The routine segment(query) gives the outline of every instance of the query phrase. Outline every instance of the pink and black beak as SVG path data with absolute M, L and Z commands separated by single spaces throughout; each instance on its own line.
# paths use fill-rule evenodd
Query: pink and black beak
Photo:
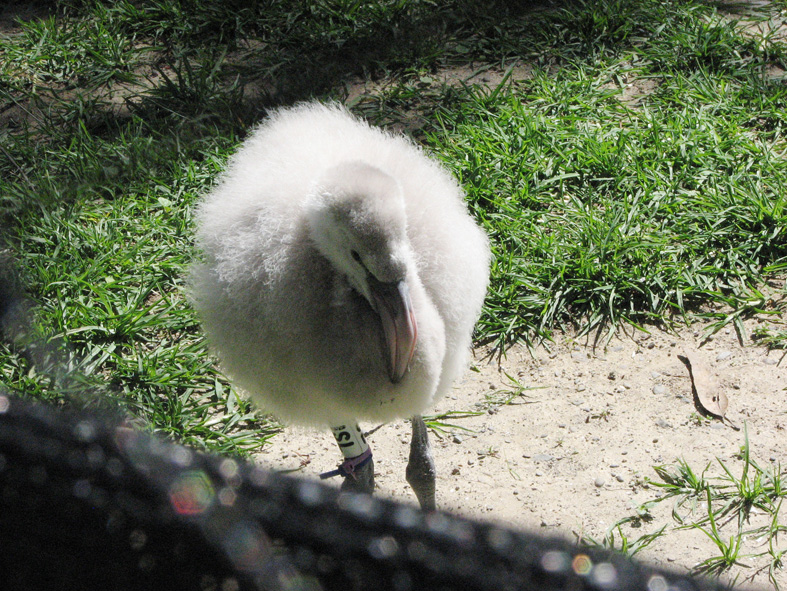
M 389 377 L 392 383 L 397 383 L 402 380 L 408 368 L 413 356 L 417 339 L 417 326 L 407 284 L 404 280 L 397 283 L 383 283 L 369 276 L 369 282 L 371 294 L 382 324 L 388 356 L 387 360 Z

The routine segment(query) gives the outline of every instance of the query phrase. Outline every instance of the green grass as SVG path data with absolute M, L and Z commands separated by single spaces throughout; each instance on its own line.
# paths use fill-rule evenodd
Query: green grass
M 743 304 L 763 277 L 783 271 L 785 254 L 784 193 L 785 168 L 780 134 L 753 132 L 749 104 L 750 85 L 763 83 L 753 78 L 734 90 L 706 72 L 676 74 L 637 108 L 619 101 L 620 90 L 606 87 L 613 78 L 634 76 L 627 61 L 604 65 L 580 66 L 553 74 L 540 70 L 517 90 L 498 94 L 490 105 L 486 93 L 475 94 L 458 109 L 440 110 L 441 132 L 430 137 L 440 155 L 468 187 L 476 211 L 493 238 L 495 254 L 494 281 L 481 331 L 504 344 L 534 329 L 546 335 L 554 326 L 577 322 L 586 330 L 628 322 L 657 321 L 709 301 Z M 726 101 L 723 107 L 710 109 L 704 102 L 675 101 L 689 88 L 695 89 L 699 83 L 714 88 L 714 99 Z
M 5 389 L 52 400 L 126 405 L 154 428 L 207 448 L 244 453 L 256 448 L 276 428 L 236 399 L 207 356 L 201 334 L 182 292 L 182 278 L 191 256 L 191 209 L 248 129 L 272 105 L 310 97 L 343 98 L 347 82 L 355 77 L 381 81 L 378 91 L 355 99 L 354 109 L 376 123 L 402 124 L 464 184 L 472 212 L 491 236 L 494 253 L 492 283 L 476 339 L 503 349 L 515 341 L 534 342 L 567 325 L 604 336 L 621 324 L 678 322 L 701 309 L 715 317 L 717 328 L 750 315 L 783 312 L 783 278 L 787 264 L 785 126 L 785 42 L 770 29 L 758 34 L 717 13 L 712 4 L 577 0 L 547 11 L 524 4 L 433 3 L 423 0 L 305 3 L 299 8 L 261 2 L 87 1 L 61 2 L 54 12 L 21 24 L 16 34 L 0 39 L 0 218 L 3 246 L 14 255 L 33 302 L 31 329 L 0 350 Z M 511 74 L 495 87 L 440 82 L 440 71 L 470 64 Z M 780 25 L 783 4 L 744 17 Z M 777 327 L 757 335 L 772 348 L 784 347 L 784 331 Z M 533 67 L 528 77 L 515 76 L 517 63 Z
M 775 589 L 779 589 L 778 571 L 783 567 L 783 539 L 785 528 L 781 511 L 787 491 L 784 480 L 787 473 L 778 462 L 760 466 L 753 457 L 747 430 L 744 428 L 744 441 L 738 456 L 727 462 L 717 458 L 716 465 L 708 464 L 700 474 L 681 458 L 672 464 L 653 467 L 658 479 L 646 479 L 645 486 L 656 492 L 655 497 L 636 508 L 636 513 L 619 520 L 608 529 L 603 539 L 581 538 L 581 542 L 593 546 L 611 548 L 632 556 L 665 537 L 676 538 L 681 530 L 696 530 L 707 536 L 716 552 L 694 564 L 693 572 L 703 575 L 726 575 L 728 580 L 744 582 L 764 572 Z M 672 523 L 657 523 L 653 513 L 655 506 L 672 502 Z M 673 544 L 675 548 L 690 543 L 684 540 Z M 650 529 L 634 539 L 629 536 Z
M 703 532 L 712 542 L 719 552 L 699 562 L 695 567 L 697 573 L 717 575 L 735 570 L 736 579 L 747 575 L 740 567 L 749 569 L 751 564 L 758 565 L 760 570 L 766 570 L 770 581 L 778 589 L 776 570 L 781 568 L 784 551 L 779 542 L 779 535 L 785 532 L 781 510 L 787 491 L 783 480 L 787 473 L 778 462 L 762 466 L 753 459 L 748 434 L 745 429 L 744 441 L 737 459 L 740 472 L 718 458 L 716 471 L 711 475 L 711 466 L 706 466 L 699 478 L 684 460 L 678 460 L 674 466 L 659 466 L 655 469 L 660 480 L 649 481 L 651 485 L 663 493 L 642 507 L 640 511 L 647 511 L 656 504 L 669 500 L 673 501 L 673 518 L 680 529 L 693 529 Z

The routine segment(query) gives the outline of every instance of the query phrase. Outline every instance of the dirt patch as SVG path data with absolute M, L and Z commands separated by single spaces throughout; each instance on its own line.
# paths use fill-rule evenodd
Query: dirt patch
M 739 476 L 744 433 L 723 422 L 701 419 L 694 407 L 689 373 L 677 355 L 700 346 L 705 327 L 697 324 L 673 334 L 656 330 L 617 336 L 605 349 L 595 349 L 565 336 L 548 349 L 513 348 L 500 364 L 479 361 L 450 394 L 437 405 L 436 411 L 481 411 L 481 415 L 443 419 L 454 426 L 440 436 L 432 435 L 438 471 L 438 506 L 445 510 L 536 532 L 601 540 L 608 528 L 624 517 L 637 515 L 636 508 L 660 494 L 646 479 L 659 480 L 653 466 L 673 464 L 681 457 L 699 474 L 709 464 L 708 476 L 722 474 L 717 457 Z M 747 428 L 753 458 L 761 467 L 783 465 L 787 459 L 785 389 L 787 374 L 783 353 L 748 343 L 742 346 L 734 329 L 724 329 L 698 350 L 729 398 L 728 418 L 735 426 Z M 665 525 L 665 534 L 636 556 L 640 559 L 672 569 L 688 569 L 719 552 L 708 537 L 697 529 L 679 530 L 671 515 L 673 503 L 667 500 L 653 507 L 647 520 L 634 520 L 621 528 L 630 542 Z M 299 470 L 310 478 L 335 467 L 339 457 L 330 433 L 288 427 L 256 460 L 275 469 Z M 368 438 L 374 450 L 378 495 L 415 503 L 404 476 L 409 447 L 409 423 L 397 421 L 374 430 Z M 744 558 L 739 581 L 768 587 L 766 557 Z M 744 537 L 743 555 L 768 551 L 757 535 Z M 528 389 L 508 405 L 497 405 L 516 389 L 509 375 Z M 754 511 L 745 529 L 755 529 L 767 517 Z M 728 540 L 737 523 L 727 523 L 722 531 Z M 778 581 L 787 585 L 786 573 L 777 570 Z M 750 334 L 759 321 L 748 321 L 746 327 Z M 702 518 L 703 507 L 697 507 L 694 518 Z

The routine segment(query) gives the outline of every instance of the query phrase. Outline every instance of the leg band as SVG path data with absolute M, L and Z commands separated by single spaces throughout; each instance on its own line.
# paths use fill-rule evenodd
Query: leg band
M 331 428 L 338 445 L 341 450 L 345 460 L 336 470 L 331 471 L 321 474 L 319 478 L 324 479 L 339 475 L 346 477 L 356 478 L 354 472 L 359 468 L 365 465 L 371 460 L 372 456 L 371 450 L 366 441 L 358 424 L 345 424 Z
M 356 470 L 366 465 L 372 458 L 372 454 L 371 449 L 367 447 L 366 451 L 354 458 L 348 458 L 334 470 L 320 474 L 320 479 L 325 479 L 337 476 L 349 477 L 356 478 L 355 473 Z
M 346 424 L 332 427 L 332 431 L 338 445 L 342 452 L 343 457 L 348 459 L 357 457 L 365 452 L 369 447 L 358 424 L 351 425 Z

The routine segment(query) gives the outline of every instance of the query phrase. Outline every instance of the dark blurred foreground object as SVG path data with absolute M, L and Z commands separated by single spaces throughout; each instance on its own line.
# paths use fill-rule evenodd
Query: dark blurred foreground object
M 682 591 L 723 588 L 711 582 L 652 570 L 614 554 L 577 548 L 563 541 L 538 537 L 437 512 L 425 513 L 413 507 L 354 493 L 342 493 L 317 483 L 276 474 L 237 460 L 203 454 L 133 430 L 104 417 L 27 402 L 0 392 L 0 587 L 4 590 L 123 590 L 182 589 L 232 591 L 248 589 L 329 590 L 572 590 Z

